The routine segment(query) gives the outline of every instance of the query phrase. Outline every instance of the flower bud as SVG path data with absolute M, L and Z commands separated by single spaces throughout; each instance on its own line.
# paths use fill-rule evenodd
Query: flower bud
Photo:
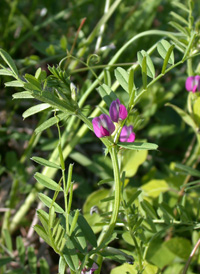
M 126 118 L 128 114 L 127 110 L 125 106 L 121 104 L 119 99 L 116 99 L 116 100 L 112 102 L 109 109 L 109 113 L 111 118 L 113 122 L 119 122 L 117 121 L 122 120 L 126 119 Z

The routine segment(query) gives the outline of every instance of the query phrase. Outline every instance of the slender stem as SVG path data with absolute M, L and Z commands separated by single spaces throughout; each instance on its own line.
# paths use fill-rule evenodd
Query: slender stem
M 100 236 L 98 240 L 98 244 L 100 245 L 106 241 L 112 234 L 116 224 L 119 211 L 120 201 L 120 190 L 121 186 L 120 173 L 118 162 L 117 153 L 117 148 L 115 147 L 113 147 L 110 152 L 111 159 L 113 167 L 114 178 L 115 184 L 115 190 L 114 188 L 115 194 L 115 198 L 113 207 L 113 211 L 108 229 L 104 232 Z
M 196 251 L 200 245 L 200 239 L 199 239 L 196 244 L 191 253 L 186 264 L 182 273 L 182 274 L 186 274 L 191 261 L 193 256 L 194 256 L 194 255 Z
M 101 25 L 98 38 L 97 39 L 97 40 L 95 48 L 95 52 L 97 52 L 99 49 L 101 45 L 103 35 L 105 28 L 105 23 Z M 105 3 L 104 14 L 106 14 L 108 12 L 110 4 L 110 0 L 106 0 Z

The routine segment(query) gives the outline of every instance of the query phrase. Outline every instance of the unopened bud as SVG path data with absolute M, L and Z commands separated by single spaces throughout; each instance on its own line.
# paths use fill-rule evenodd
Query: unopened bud
M 72 100 L 76 101 L 77 99 L 77 88 L 72 81 L 70 84 L 71 96 Z

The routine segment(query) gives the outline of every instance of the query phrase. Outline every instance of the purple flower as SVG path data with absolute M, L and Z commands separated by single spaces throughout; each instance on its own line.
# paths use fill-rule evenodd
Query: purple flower
M 135 133 L 133 131 L 133 126 L 123 126 L 123 127 L 120 134 L 120 142 L 134 142 L 135 140 Z
M 115 127 L 109 116 L 105 114 L 101 114 L 99 117 L 95 117 L 92 121 L 94 132 L 97 137 L 100 138 L 107 136 L 109 136 L 114 132 L 115 128 Z
M 190 91 L 194 93 L 197 91 L 200 91 L 200 76 L 198 75 L 196 76 L 191 76 L 187 78 L 185 83 L 185 87 L 187 91 Z
M 109 109 L 109 113 L 111 118 L 113 122 L 119 122 L 117 121 L 122 120 L 126 119 L 127 115 L 128 115 L 127 110 L 125 106 L 121 104 L 119 99 L 116 99 L 116 100 L 112 102 Z

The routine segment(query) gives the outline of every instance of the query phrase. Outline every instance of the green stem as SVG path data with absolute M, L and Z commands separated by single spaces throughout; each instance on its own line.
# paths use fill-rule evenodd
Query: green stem
M 119 211 L 120 203 L 120 191 L 121 187 L 120 172 L 118 162 L 117 152 L 117 148 L 113 146 L 110 152 L 111 160 L 112 161 L 114 177 L 115 187 L 114 192 L 115 190 L 115 198 L 113 207 L 113 211 L 108 229 L 104 232 L 100 236 L 98 240 L 98 245 L 100 245 L 104 243 L 112 234 L 116 224 Z

